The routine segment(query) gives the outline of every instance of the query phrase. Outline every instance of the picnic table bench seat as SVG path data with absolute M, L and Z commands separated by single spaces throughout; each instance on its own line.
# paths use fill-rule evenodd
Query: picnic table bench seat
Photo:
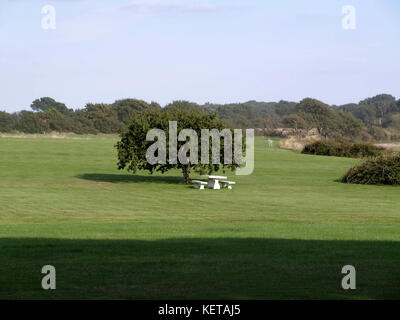
M 222 183 L 222 186 L 223 188 L 227 187 L 228 189 L 232 189 L 232 185 L 236 184 L 237 183 L 233 181 L 229 181 L 225 180 L 220 182 Z
M 197 189 L 203 190 L 205 185 L 206 185 L 209 183 L 204 181 L 198 180 L 192 180 L 193 185 L 194 183 L 194 188 Z

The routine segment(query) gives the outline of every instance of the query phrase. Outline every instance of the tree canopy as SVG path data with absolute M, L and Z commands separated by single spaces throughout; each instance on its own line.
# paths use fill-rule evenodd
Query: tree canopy
M 208 137 L 208 163 L 201 163 L 201 149 L 200 145 L 195 156 L 190 149 L 185 151 L 184 146 L 192 137 L 187 137 L 183 140 L 176 137 L 175 141 L 176 145 L 172 142 L 174 139 L 170 130 L 170 121 L 176 121 L 178 134 L 185 129 L 193 129 L 197 135 L 199 143 L 203 133 L 201 129 L 216 129 L 220 131 L 225 130 L 225 125 L 221 120 L 217 119 L 216 114 L 210 114 L 194 112 L 177 108 L 169 108 L 163 111 L 150 111 L 138 115 L 132 119 L 126 132 L 121 135 L 121 139 L 116 145 L 118 152 L 118 169 L 122 169 L 126 168 L 130 171 L 135 172 L 138 170 L 147 170 L 151 173 L 155 171 L 158 171 L 163 173 L 171 169 L 181 169 L 185 182 L 188 183 L 191 169 L 201 173 L 217 171 L 221 168 L 228 168 L 233 170 L 239 166 L 233 157 L 231 164 L 226 164 L 225 153 L 225 144 L 230 142 L 222 138 L 218 151 L 219 163 L 213 163 L 212 158 L 212 137 Z M 145 140 L 150 129 L 161 129 L 165 134 L 165 148 L 157 150 L 157 157 L 163 152 L 165 161 L 154 163 L 148 161 L 147 151 L 154 142 Z M 180 161 L 171 161 L 173 153 L 181 152 L 183 150 L 186 158 L 190 158 L 187 164 Z M 193 162 L 192 161 L 194 155 L 197 161 Z M 160 138 L 161 137 L 157 137 L 156 144 Z

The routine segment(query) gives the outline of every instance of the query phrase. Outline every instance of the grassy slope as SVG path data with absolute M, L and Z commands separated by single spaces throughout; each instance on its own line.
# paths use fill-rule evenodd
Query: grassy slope
M 1 138 L 0 144 L 0 298 L 290 298 L 400 298 L 400 189 L 393 187 L 346 185 L 334 181 L 358 160 L 341 158 L 311 156 L 285 150 L 266 148 L 263 140 L 256 140 L 256 165 L 254 175 L 238 177 L 227 174 L 239 183 L 231 190 L 195 190 L 181 183 L 180 172 L 151 176 L 146 173 L 134 175 L 116 171 L 115 138 L 88 139 L 27 139 Z M 41 289 L 41 266 L 52 263 L 57 269 L 57 290 L 49 292 Z M 357 269 L 357 290 L 350 292 L 341 289 L 341 266 L 352 263 Z

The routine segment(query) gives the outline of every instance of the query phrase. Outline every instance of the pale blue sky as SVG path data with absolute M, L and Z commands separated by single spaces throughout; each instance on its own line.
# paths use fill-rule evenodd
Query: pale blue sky
M 110 102 L 127 97 L 157 101 L 163 105 L 173 100 L 184 99 L 202 103 L 206 102 L 225 103 L 252 100 L 275 101 L 282 99 L 296 101 L 306 97 L 313 97 L 331 104 L 354 102 L 379 93 L 390 93 L 400 98 L 400 0 L 280 0 L 274 1 L 240 0 L 236 1 L 222 0 L 112 0 L 0 0 L 0 110 L 15 111 L 29 108 L 31 102 L 38 97 L 50 96 L 72 108 L 82 108 L 88 102 Z M 43 30 L 41 8 L 48 3 L 56 8 L 57 30 Z M 357 28 L 353 30 L 342 30 L 342 5 L 352 5 L 356 8 Z

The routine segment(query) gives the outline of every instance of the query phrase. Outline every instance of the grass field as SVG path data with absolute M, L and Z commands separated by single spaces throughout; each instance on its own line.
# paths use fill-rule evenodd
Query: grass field
M 249 176 L 227 175 L 239 183 L 231 190 L 195 190 L 184 184 L 180 172 L 151 176 L 144 172 L 134 175 L 116 170 L 116 152 L 114 147 L 117 137 L 65 137 L 61 139 L 2 137 L 0 141 L 0 299 L 92 299 L 96 298 L 151 299 L 400 299 L 400 189 L 395 187 L 348 185 L 336 182 L 357 159 L 312 156 L 275 148 L 267 148 L 264 140 L 256 139 L 255 172 Z M 341 267 L 347 264 L 355 265 L 357 272 L 357 290 L 344 291 L 341 287 Z M 47 264 L 55 265 L 57 272 L 57 290 L 41 290 L 41 267 Z

